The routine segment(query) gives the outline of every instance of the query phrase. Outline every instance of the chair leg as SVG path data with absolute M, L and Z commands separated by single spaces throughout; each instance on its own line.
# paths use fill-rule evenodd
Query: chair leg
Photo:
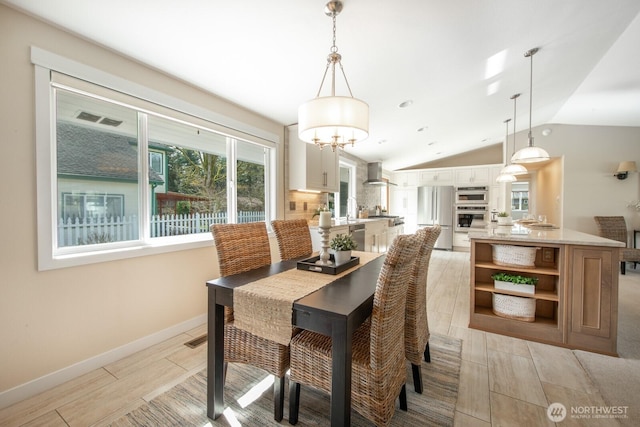
M 274 419 L 279 422 L 283 419 L 284 395 L 285 376 L 275 378 L 274 383 L 273 389 L 274 409 Z
M 223 367 L 223 385 L 227 384 L 226 383 L 227 370 L 228 366 L 228 362 L 224 362 Z
M 624 262 L 621 262 L 620 270 L 622 275 L 625 275 L 626 269 L 626 262 L 622 261 Z
M 425 348 L 424 354 L 424 358 L 425 362 L 430 363 L 431 363 L 430 350 L 429 346 L 429 342 L 427 342 Z
M 289 424 L 293 425 L 297 424 L 298 420 L 299 407 L 300 389 L 300 384 L 296 382 L 289 380 Z
M 406 384 L 403 384 L 403 385 L 401 389 L 399 397 L 400 405 L 400 409 L 404 411 L 408 411 L 407 403 Z
M 423 389 L 422 384 L 421 370 L 421 366 L 411 363 L 412 368 L 413 378 L 414 388 L 417 393 L 422 394 Z

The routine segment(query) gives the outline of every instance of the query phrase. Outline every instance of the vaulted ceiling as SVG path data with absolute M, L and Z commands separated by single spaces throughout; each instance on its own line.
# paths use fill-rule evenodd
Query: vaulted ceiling
M 382 161 L 386 169 L 393 170 L 440 159 L 502 142 L 505 134 L 504 120 L 513 116 L 513 93 L 523 93 L 518 102 L 517 131 L 529 128 L 529 91 L 530 63 L 523 53 L 536 46 L 541 49 L 534 57 L 532 126 L 549 123 L 627 126 L 640 126 L 640 2 L 636 0 L 465 0 L 451 1 L 429 0 L 344 0 L 344 9 L 337 19 L 337 44 L 353 95 L 370 104 L 370 137 L 347 151 L 367 161 Z M 332 21 L 324 13 L 325 0 L 281 0 L 273 3 L 262 0 L 180 0 L 111 0 L 103 3 L 78 0 L 1 0 L 7 4 L 131 58 L 286 125 L 297 122 L 297 106 L 317 95 L 332 40 Z M 400 103 L 411 100 L 409 108 L 399 108 Z M 346 94 L 346 89 L 337 86 L 337 94 Z

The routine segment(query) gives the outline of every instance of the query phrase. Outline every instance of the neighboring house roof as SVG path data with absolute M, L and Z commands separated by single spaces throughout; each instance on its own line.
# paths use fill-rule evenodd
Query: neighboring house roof
M 57 127 L 57 166 L 58 174 L 74 177 L 128 181 L 134 182 L 138 180 L 137 141 L 133 138 L 119 134 L 85 127 L 66 122 L 58 122 Z M 149 179 L 151 183 L 160 184 L 164 183 L 163 178 L 155 171 L 149 169 Z

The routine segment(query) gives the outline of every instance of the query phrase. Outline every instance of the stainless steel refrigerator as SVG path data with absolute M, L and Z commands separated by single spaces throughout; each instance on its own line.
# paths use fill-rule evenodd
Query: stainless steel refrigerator
M 418 187 L 418 226 L 424 227 L 425 226 L 440 225 L 442 230 L 440 235 L 435 245 L 436 249 L 452 250 L 453 246 L 453 228 L 454 206 L 454 186 L 425 186 L 423 187 Z

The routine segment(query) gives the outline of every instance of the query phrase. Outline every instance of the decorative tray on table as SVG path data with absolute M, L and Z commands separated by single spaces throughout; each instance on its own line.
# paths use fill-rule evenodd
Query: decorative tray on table
M 316 262 L 320 260 L 320 256 L 316 256 L 306 259 L 297 262 L 297 269 L 316 272 L 320 273 L 336 275 L 361 263 L 359 257 L 352 256 L 350 261 L 337 265 L 336 266 L 333 254 L 330 254 L 330 265 L 326 265 L 316 264 Z

